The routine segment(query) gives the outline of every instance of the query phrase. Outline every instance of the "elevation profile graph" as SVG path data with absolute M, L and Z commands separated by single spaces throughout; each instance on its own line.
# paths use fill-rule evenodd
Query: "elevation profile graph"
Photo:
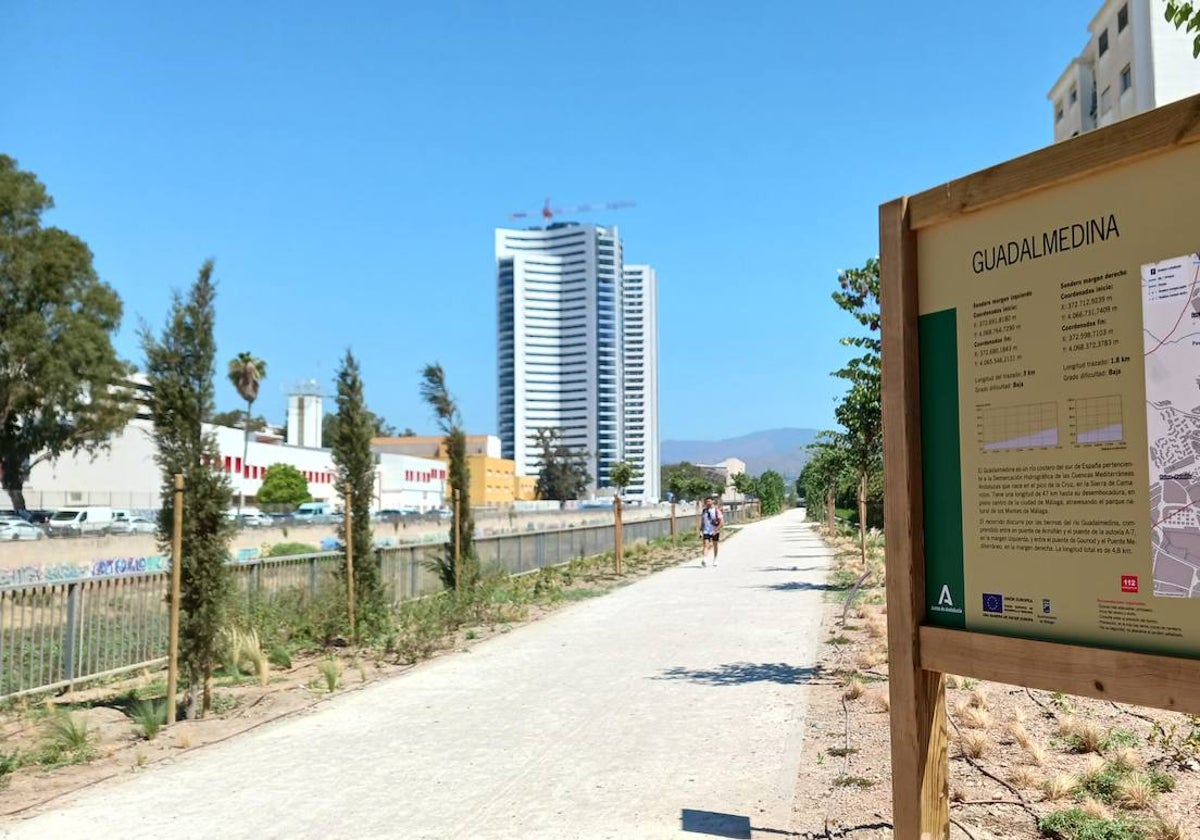
M 1122 397 L 1118 394 L 1074 399 L 1069 402 L 1076 445 L 1107 444 L 1124 443 L 1124 434 Z
M 1060 438 L 1059 431 L 1058 406 L 1057 402 L 1045 402 L 1002 406 L 988 405 L 978 407 L 978 422 L 981 450 L 988 452 L 1035 448 L 1050 448 L 1058 446 Z

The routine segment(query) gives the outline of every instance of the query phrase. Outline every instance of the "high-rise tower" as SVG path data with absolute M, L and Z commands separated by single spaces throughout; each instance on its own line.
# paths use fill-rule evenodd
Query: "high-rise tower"
M 588 451 L 593 487 L 608 487 L 610 466 L 626 458 L 626 304 L 622 244 L 616 227 L 560 223 L 526 230 L 498 229 L 496 235 L 498 322 L 498 423 L 503 456 L 515 459 L 518 473 L 534 476 L 540 470 L 539 453 L 530 436 L 539 428 L 557 428 L 567 446 Z

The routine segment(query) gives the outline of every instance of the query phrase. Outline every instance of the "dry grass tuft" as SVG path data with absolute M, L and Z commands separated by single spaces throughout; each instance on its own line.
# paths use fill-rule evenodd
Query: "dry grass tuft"
M 886 661 L 887 657 L 885 650 L 882 650 L 877 647 L 871 647 L 871 648 L 860 651 L 857 656 L 855 661 L 858 668 L 862 670 L 869 670 Z
M 1100 752 L 1107 736 L 1106 730 L 1098 724 L 1090 720 L 1077 721 L 1076 730 L 1072 739 L 1074 746 L 1081 751 L 1089 753 L 1096 753 Z
M 1032 737 L 1021 722 L 1014 722 L 1009 724 L 1008 731 L 1018 746 L 1025 750 L 1029 750 L 1033 743 Z
M 968 701 L 970 706 L 980 709 L 987 709 L 989 705 L 987 692 L 981 685 L 972 690 Z
M 949 673 L 946 677 L 946 684 L 947 688 L 956 690 L 961 688 L 963 683 L 963 678 Z
M 882 639 L 886 637 L 886 622 L 876 617 L 872 616 L 866 620 L 866 631 L 868 636 L 873 639 Z
M 1044 766 L 1047 758 L 1047 751 L 1042 745 L 1034 743 L 1026 749 L 1026 758 L 1029 763 L 1036 766 Z
M 854 700 L 862 697 L 866 690 L 863 681 L 857 677 L 852 677 L 846 683 L 843 693 L 843 697 L 848 700 Z
M 1027 714 L 1024 708 L 1020 706 L 1016 706 L 1014 709 L 1012 714 L 1014 723 L 1023 724 L 1027 722 Z
M 1084 814 L 1097 820 L 1111 820 L 1113 815 L 1110 809 L 1102 802 L 1094 798 L 1089 797 L 1080 802 L 1078 807 Z
M 191 748 L 192 744 L 192 740 L 188 732 L 180 732 L 177 737 L 176 742 L 177 748 L 185 750 Z
M 1078 720 L 1072 715 L 1066 715 L 1059 719 L 1055 732 L 1057 736 L 1066 738 L 1074 735 L 1079 724 Z
M 959 734 L 958 739 L 959 749 L 963 755 L 978 759 L 989 753 L 993 745 L 993 741 L 987 732 L 978 730 L 968 730 Z
M 1147 829 L 1146 840 L 1188 840 L 1181 824 L 1174 820 L 1169 820 L 1160 816 Z
M 1125 747 L 1115 752 L 1112 756 L 1113 762 L 1122 766 L 1132 769 L 1139 769 L 1145 767 L 1145 759 L 1138 749 L 1130 747 Z
M 1088 757 L 1083 766 L 1080 772 L 1080 780 L 1084 785 L 1098 778 L 1106 772 L 1107 764 L 1104 759 L 1097 755 L 1093 754 Z
M 1146 809 L 1150 807 L 1156 795 L 1156 791 L 1149 777 L 1141 773 L 1134 773 L 1120 780 L 1115 791 L 1115 800 L 1123 808 L 1134 810 Z
M 879 710 L 883 712 L 890 712 L 890 697 L 889 692 L 885 689 L 874 689 L 869 692 L 871 703 Z
M 1066 773 L 1059 773 L 1047 779 L 1044 783 L 1042 789 L 1047 801 L 1058 801 L 1068 796 L 1078 788 L 1079 782 L 1076 776 Z
M 1008 777 L 1009 783 L 1020 789 L 1029 790 L 1041 788 L 1045 781 L 1045 777 L 1037 768 L 1029 766 L 1019 766 L 1011 771 Z
M 959 708 L 959 717 L 962 724 L 971 729 L 989 730 L 993 724 L 993 720 L 990 712 L 983 708 L 971 705 L 966 705 Z

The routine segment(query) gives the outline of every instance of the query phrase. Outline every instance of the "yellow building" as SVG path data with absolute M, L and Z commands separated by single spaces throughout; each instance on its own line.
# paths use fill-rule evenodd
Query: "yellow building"
M 536 500 L 537 496 L 536 488 L 537 482 L 537 477 L 514 475 L 514 497 L 516 501 L 531 501 Z
M 495 506 L 508 504 L 513 501 L 513 493 L 515 469 L 515 462 L 507 459 L 493 458 L 486 455 L 468 455 L 467 462 L 470 473 L 470 498 L 473 506 Z
M 467 465 L 470 472 L 469 496 L 472 506 L 503 506 L 517 500 L 533 499 L 536 479 L 515 475 L 515 460 L 500 458 L 500 440 L 494 435 L 466 435 Z M 372 440 L 372 449 L 376 452 L 401 454 L 443 460 L 449 460 L 443 436 L 406 436 L 402 437 L 377 437 Z M 451 487 L 447 484 L 447 501 L 450 501 Z

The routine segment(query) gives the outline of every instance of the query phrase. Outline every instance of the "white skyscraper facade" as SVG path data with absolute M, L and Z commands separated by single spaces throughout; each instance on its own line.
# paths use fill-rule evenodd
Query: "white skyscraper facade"
M 626 353 L 626 285 L 621 238 L 616 228 L 560 222 L 543 229 L 496 230 L 498 346 L 498 425 L 503 457 L 515 460 L 518 474 L 536 475 L 540 469 L 539 452 L 532 435 L 540 428 L 556 428 L 567 446 L 587 451 L 594 488 L 608 487 L 611 465 L 628 458 L 627 359 L 638 364 L 637 401 L 655 403 L 657 394 L 647 390 L 645 367 L 656 355 Z M 646 327 L 644 279 L 638 281 L 636 316 L 640 341 L 657 340 L 653 325 Z M 647 423 L 640 418 L 634 429 L 641 458 L 653 444 L 654 463 L 657 459 L 656 404 L 653 442 L 647 436 Z
M 624 424 L 625 459 L 635 467 L 634 481 L 626 491 L 628 497 L 654 501 L 661 499 L 661 488 L 658 420 L 657 333 L 657 282 L 655 270 L 647 265 L 625 265 L 623 275 L 624 328 Z

